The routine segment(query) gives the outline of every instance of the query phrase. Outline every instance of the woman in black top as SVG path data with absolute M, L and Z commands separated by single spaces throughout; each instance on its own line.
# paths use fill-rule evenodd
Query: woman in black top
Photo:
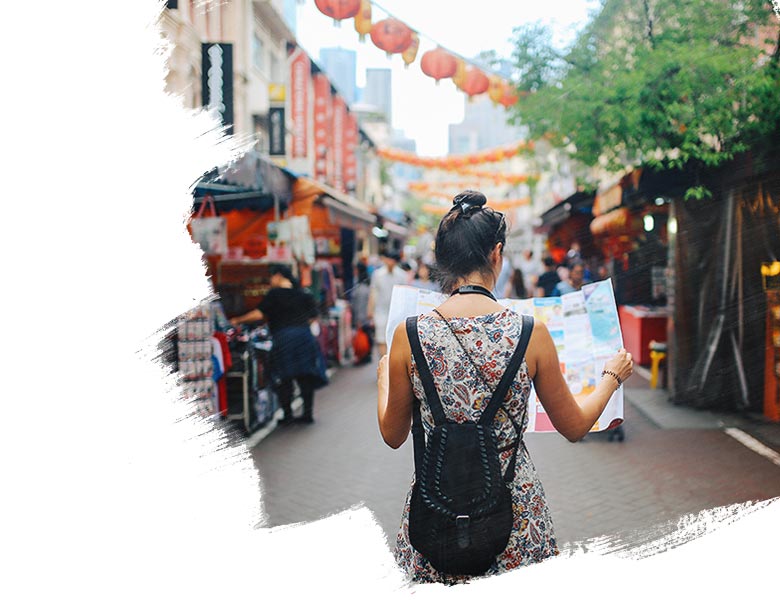
M 295 421 L 309 424 L 313 422 L 313 403 L 314 391 L 327 383 L 323 359 L 317 341 L 311 333 L 310 325 L 317 318 L 318 314 L 314 298 L 300 286 L 289 268 L 283 265 L 273 265 L 271 269 L 271 288 L 257 308 L 239 317 L 230 320 L 232 325 L 266 320 L 273 337 L 273 343 L 270 359 L 272 374 L 277 382 L 277 389 L 284 415 L 279 424 L 287 424 Z M 297 383 L 303 400 L 303 415 L 297 419 L 293 418 L 291 405 L 294 379 Z

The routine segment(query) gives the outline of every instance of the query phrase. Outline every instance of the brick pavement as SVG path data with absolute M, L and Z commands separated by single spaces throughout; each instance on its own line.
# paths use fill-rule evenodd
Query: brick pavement
M 638 541 L 651 529 L 661 534 L 671 531 L 681 516 L 719 506 L 780 496 L 780 468 L 716 428 L 664 429 L 639 412 L 631 402 L 632 390 L 639 399 L 646 384 L 636 375 L 627 385 L 625 443 L 608 442 L 604 434 L 589 435 L 584 442 L 572 444 L 556 434 L 527 434 L 527 445 L 543 482 L 559 539 L 564 546 L 604 535 L 618 535 L 629 542 Z M 362 503 L 374 513 L 392 545 L 400 520 L 400 514 L 414 466 L 411 440 L 395 451 L 384 445 L 377 429 L 375 398 L 375 363 L 360 367 L 339 369 L 328 387 L 316 393 L 314 426 L 296 425 L 274 431 L 251 451 L 262 480 L 266 527 L 315 520 Z

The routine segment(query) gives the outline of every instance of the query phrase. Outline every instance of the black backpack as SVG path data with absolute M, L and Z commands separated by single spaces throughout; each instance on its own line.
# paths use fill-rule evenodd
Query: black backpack
M 458 423 L 447 421 L 418 337 L 417 317 L 409 317 L 405 323 L 412 351 L 434 421 L 434 428 L 426 446 L 420 410 L 420 399 L 414 401 L 412 434 L 414 443 L 415 477 L 410 506 L 409 537 L 411 545 L 441 573 L 456 575 L 481 575 L 492 565 L 498 555 L 506 548 L 513 524 L 512 497 L 507 483 L 513 481 L 517 451 L 521 443 L 520 432 L 506 476 L 502 476 L 493 420 L 502 404 L 522 362 L 533 327 L 533 318 L 524 314 L 521 338 L 506 370 L 478 422 Z

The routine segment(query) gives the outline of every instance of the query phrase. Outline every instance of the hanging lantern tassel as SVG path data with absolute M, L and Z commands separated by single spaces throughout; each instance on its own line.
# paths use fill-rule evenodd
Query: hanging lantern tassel
M 407 49 L 402 53 L 402 59 L 403 59 L 405 68 L 408 69 L 409 65 L 415 60 L 419 47 L 419 38 L 416 33 L 412 33 L 412 39 L 411 43 Z
M 359 12 L 354 16 L 354 26 L 359 35 L 359 39 L 361 43 L 365 43 L 365 37 L 370 33 L 372 25 L 371 3 L 370 0 L 361 0 Z

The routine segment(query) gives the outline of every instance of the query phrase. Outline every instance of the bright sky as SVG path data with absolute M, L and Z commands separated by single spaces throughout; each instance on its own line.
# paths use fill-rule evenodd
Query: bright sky
M 462 121 L 466 96 L 449 80 L 444 80 L 437 86 L 434 80 L 421 72 L 419 64 L 422 54 L 438 44 L 466 58 L 475 56 L 482 51 L 494 49 L 501 57 L 511 58 L 512 47 L 510 42 L 513 28 L 524 23 L 540 20 L 553 24 L 560 40 L 570 39 L 576 28 L 587 20 L 589 10 L 597 8 L 599 0 L 558 0 L 538 3 L 515 0 L 483 0 L 454 2 L 450 0 L 380 0 L 378 5 L 420 33 L 421 41 L 416 60 L 406 70 L 400 55 L 386 56 L 385 52 L 375 47 L 368 36 L 362 44 L 351 19 L 342 21 L 339 27 L 334 26 L 333 21 L 317 9 L 313 0 L 306 0 L 297 7 L 297 40 L 316 62 L 321 48 L 340 47 L 357 51 L 357 86 L 365 86 L 365 68 L 392 68 L 393 103 L 392 125 L 417 142 L 417 150 L 420 155 L 441 156 L 447 154 L 448 124 Z M 386 16 L 374 5 L 372 21 L 380 20 Z

